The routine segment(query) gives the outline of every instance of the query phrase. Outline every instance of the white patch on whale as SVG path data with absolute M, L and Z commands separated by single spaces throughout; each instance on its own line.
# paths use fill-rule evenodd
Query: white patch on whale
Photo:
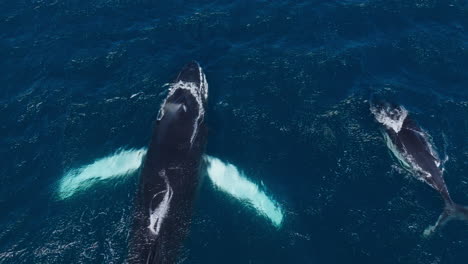
M 375 107 L 371 107 L 370 109 L 373 114 L 378 122 L 384 125 L 389 129 L 391 129 L 397 133 L 402 129 L 403 123 L 407 116 L 408 115 L 408 111 L 403 107 L 391 109 L 389 107 L 378 109 Z
M 386 132 L 383 132 L 384 139 L 388 148 L 393 154 L 397 159 L 402 166 L 403 167 L 408 170 L 412 169 L 411 168 L 411 166 L 407 161 L 407 157 L 405 157 L 403 153 L 401 153 L 393 143 L 389 136 Z
M 439 169 L 443 169 L 442 167 L 445 162 L 445 160 L 443 161 L 442 162 L 439 156 L 439 155 L 434 146 L 435 146 L 433 139 L 427 132 L 423 130 L 422 135 L 422 136 L 428 143 L 429 152 L 434 159 L 434 161 L 436 165 Z
M 145 148 L 140 149 L 120 150 L 108 156 L 96 160 L 90 164 L 68 170 L 59 182 L 57 191 L 59 199 L 66 199 L 78 192 L 86 189 L 99 182 L 113 178 L 124 176 L 132 173 L 139 169 L 142 163 L 142 160 L 146 152 Z
M 149 221 L 150 223 L 148 227 L 151 232 L 155 235 L 158 235 L 162 224 L 169 211 L 170 205 L 171 200 L 173 195 L 173 191 L 169 184 L 167 177 L 163 169 L 158 175 L 163 178 L 165 182 L 166 186 L 166 190 L 156 193 L 153 197 L 153 201 L 159 194 L 165 194 L 160 204 L 153 210 L 152 207 L 153 207 L 152 202 L 150 203 L 149 214 Z
M 203 72 L 200 66 L 197 68 L 199 69 L 200 77 L 201 88 L 201 92 L 204 97 L 205 100 L 207 100 L 208 96 L 208 85 L 205 74 Z

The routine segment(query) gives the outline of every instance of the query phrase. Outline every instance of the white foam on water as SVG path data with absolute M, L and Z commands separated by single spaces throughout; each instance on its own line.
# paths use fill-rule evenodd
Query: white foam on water
M 379 123 L 384 124 L 388 129 L 392 129 L 393 130 L 397 133 L 402 129 L 403 123 L 406 118 L 408 114 L 408 111 L 403 107 L 393 108 L 387 107 L 379 109 L 375 108 L 376 107 L 371 107 L 371 111 L 374 115 L 376 119 Z
M 77 168 L 72 169 L 66 172 L 59 183 L 57 192 L 60 199 L 66 199 L 78 192 L 86 189 L 98 182 L 127 175 L 132 173 L 139 169 L 142 163 L 142 160 L 146 152 L 146 148 L 140 149 L 121 150 L 103 158 L 97 159 L 93 163 Z
M 144 93 L 142 92 L 138 92 L 138 93 L 133 94 L 130 96 L 130 100 L 131 99 Z
M 260 214 L 267 217 L 276 227 L 280 227 L 283 221 L 283 214 L 282 210 L 278 204 L 264 192 L 260 188 L 257 184 L 249 181 L 242 172 L 239 171 L 238 168 L 231 164 L 222 162 L 220 159 L 209 156 L 204 156 L 208 163 L 207 166 L 208 176 L 216 187 L 237 199 L 244 201 L 255 209 Z

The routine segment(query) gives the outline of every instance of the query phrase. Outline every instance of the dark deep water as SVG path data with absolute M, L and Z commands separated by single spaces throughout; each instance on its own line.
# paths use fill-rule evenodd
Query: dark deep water
M 210 88 L 207 116 L 210 130 L 207 152 L 236 164 L 254 181 L 263 183 L 286 210 L 285 221 L 280 229 L 274 228 L 249 210 L 204 182 L 196 203 L 191 233 L 186 242 L 181 263 L 466 263 L 468 256 L 468 224 L 453 221 L 428 239 L 422 237 L 424 229 L 435 222 L 444 205 L 436 192 L 401 169 L 386 147 L 377 124 L 370 113 L 368 100 L 373 93 L 403 104 L 431 136 L 439 154 L 450 158 L 445 165 L 445 179 L 455 201 L 468 205 L 468 2 L 455 0 L 283 1 L 158 1 L 154 0 L 58 1 L 0 0 L 0 237 L 0 263 L 121 263 L 125 260 L 134 194 L 137 186 L 137 174 L 117 182 L 104 182 L 67 200 L 59 201 L 55 196 L 56 184 L 66 170 L 105 156 L 119 148 L 147 146 L 152 124 L 167 88 L 163 87 L 188 60 L 197 59 L 205 69 Z

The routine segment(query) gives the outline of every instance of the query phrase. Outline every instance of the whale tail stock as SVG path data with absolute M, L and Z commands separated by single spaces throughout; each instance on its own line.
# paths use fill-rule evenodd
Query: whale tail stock
M 468 222 L 468 208 L 467 206 L 463 206 L 452 202 L 447 202 L 445 205 L 444 211 L 442 213 L 435 224 L 426 228 L 423 234 L 426 237 L 434 233 L 438 227 L 445 225 L 445 224 L 451 220 L 455 220 L 456 219 Z

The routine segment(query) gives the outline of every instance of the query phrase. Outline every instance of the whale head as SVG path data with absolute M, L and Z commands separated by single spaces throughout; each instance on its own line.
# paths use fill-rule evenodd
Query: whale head
M 158 142 L 161 144 L 176 144 L 181 147 L 192 146 L 196 140 L 201 129 L 205 129 L 203 125 L 204 121 L 205 106 L 208 95 L 208 86 L 204 72 L 197 62 L 193 61 L 185 65 L 179 73 L 174 81 L 170 86 L 168 94 L 161 107 L 158 114 L 156 131 L 158 134 Z

